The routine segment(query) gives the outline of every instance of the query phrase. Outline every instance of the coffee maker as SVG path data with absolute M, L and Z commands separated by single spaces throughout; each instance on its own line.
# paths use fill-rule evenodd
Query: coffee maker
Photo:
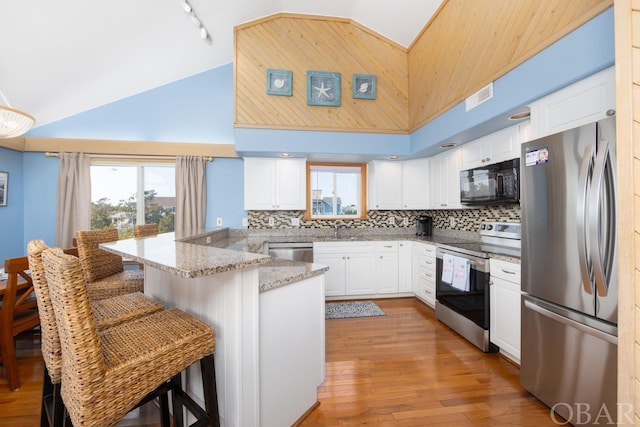
M 428 216 L 419 216 L 416 220 L 417 227 L 416 230 L 416 236 L 431 236 L 433 228 L 433 221 L 432 217 Z

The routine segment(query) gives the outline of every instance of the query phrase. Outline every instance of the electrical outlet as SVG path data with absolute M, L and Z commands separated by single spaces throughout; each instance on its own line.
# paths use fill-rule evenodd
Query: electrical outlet
M 218 226 L 222 226 L 223 224 L 223 219 L 219 217 L 216 220 L 216 225 Z
M 273 226 L 275 225 L 275 221 L 273 217 L 270 217 L 268 221 L 269 226 Z
M 457 222 L 455 218 L 451 216 L 449 218 L 449 224 L 451 228 L 455 227 Z
M 291 218 L 291 225 L 294 226 L 298 226 L 300 225 L 300 221 L 299 218 Z
M 247 227 L 248 227 L 249 224 L 248 219 L 249 218 L 242 218 L 242 226 Z
M 395 219 L 395 217 L 389 217 L 388 220 L 388 224 L 390 225 L 394 225 L 396 224 Z
M 408 226 L 409 224 L 409 218 L 405 217 L 404 219 L 403 217 L 403 226 Z

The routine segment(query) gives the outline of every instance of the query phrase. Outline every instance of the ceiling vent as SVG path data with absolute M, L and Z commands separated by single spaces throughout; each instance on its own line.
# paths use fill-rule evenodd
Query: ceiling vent
M 466 110 L 467 112 L 481 104 L 493 98 L 493 84 L 492 82 L 487 85 L 472 95 L 467 98 L 465 102 L 466 106 Z

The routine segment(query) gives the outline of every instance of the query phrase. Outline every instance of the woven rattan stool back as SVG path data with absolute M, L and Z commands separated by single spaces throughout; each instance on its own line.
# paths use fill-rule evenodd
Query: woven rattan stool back
M 134 238 L 138 238 L 156 235 L 158 234 L 158 224 L 152 223 L 148 224 L 142 224 L 134 226 Z
M 83 270 L 85 276 L 85 280 L 89 283 L 94 282 L 107 277 L 121 272 L 124 270 L 122 258 L 115 254 L 103 250 L 99 248 L 99 244 L 118 240 L 118 231 L 114 228 L 108 228 L 99 230 L 87 230 L 77 231 L 76 235 L 78 254 Z

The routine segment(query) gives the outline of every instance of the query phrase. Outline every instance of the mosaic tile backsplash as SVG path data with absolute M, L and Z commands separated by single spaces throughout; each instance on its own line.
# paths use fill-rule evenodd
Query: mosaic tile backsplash
M 352 228 L 406 228 L 413 230 L 416 226 L 416 218 L 421 215 L 427 215 L 433 217 L 433 225 L 436 229 L 478 232 L 480 222 L 487 221 L 520 222 L 521 212 L 519 204 L 511 204 L 468 209 L 446 210 L 401 210 L 383 211 L 375 210 L 367 211 L 367 220 L 344 220 L 345 223 L 349 223 Z M 322 228 L 333 228 L 336 220 L 304 220 L 304 211 L 248 211 L 248 229 L 290 229 L 303 228 L 307 229 Z M 300 226 L 292 225 L 292 219 L 298 219 Z M 404 218 L 408 218 L 408 225 L 403 225 Z M 269 225 L 271 219 L 274 225 Z

